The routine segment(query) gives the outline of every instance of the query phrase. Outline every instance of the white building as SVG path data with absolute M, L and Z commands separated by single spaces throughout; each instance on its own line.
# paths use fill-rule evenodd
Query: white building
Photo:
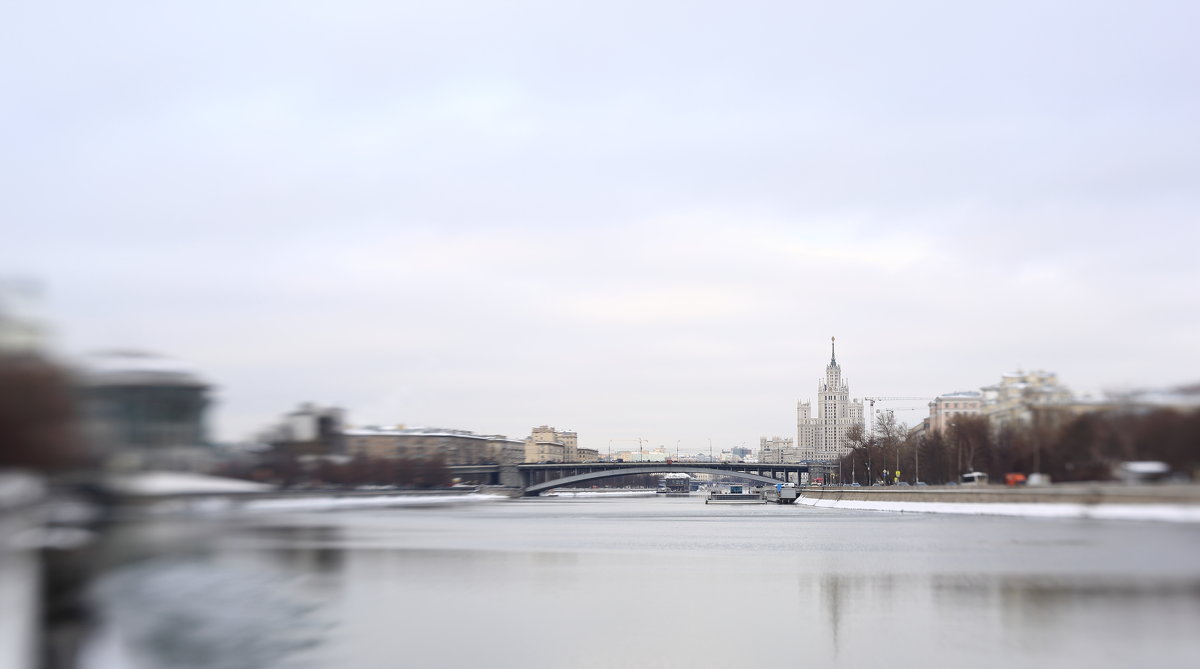
M 797 409 L 797 434 L 796 449 L 800 460 L 835 460 L 849 450 L 844 440 L 846 433 L 852 425 L 863 425 L 863 402 L 858 399 L 850 400 L 848 383 L 842 376 L 841 369 L 836 360 L 835 341 L 831 345 L 831 361 L 827 366 L 824 380 L 818 384 L 817 408 L 814 415 L 810 402 L 799 402 Z

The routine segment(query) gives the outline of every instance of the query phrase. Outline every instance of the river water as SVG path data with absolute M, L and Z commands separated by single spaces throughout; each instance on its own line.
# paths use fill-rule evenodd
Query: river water
M 941 516 L 766 505 L 705 505 L 701 498 L 578 497 L 510 500 L 430 507 L 172 517 L 123 525 L 108 534 L 109 553 L 125 556 L 96 583 L 93 597 L 100 628 L 82 663 L 90 669 L 116 667 L 458 667 L 983 666 L 1193 666 L 1200 654 L 1200 526 L 1159 523 Z

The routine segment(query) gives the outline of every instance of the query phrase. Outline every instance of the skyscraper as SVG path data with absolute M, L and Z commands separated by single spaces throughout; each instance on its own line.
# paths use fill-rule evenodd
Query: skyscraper
M 818 384 L 817 413 L 813 415 L 810 402 L 799 402 L 797 410 L 797 438 L 796 447 L 801 460 L 835 460 L 848 450 L 844 436 L 851 425 L 863 425 L 863 402 L 858 399 L 850 400 L 848 382 L 842 377 L 841 368 L 836 359 L 835 338 L 831 338 L 831 361 L 827 366 L 824 380 Z

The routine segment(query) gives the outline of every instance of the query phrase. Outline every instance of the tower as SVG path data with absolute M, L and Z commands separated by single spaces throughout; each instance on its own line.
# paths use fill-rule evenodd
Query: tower
M 831 336 L 831 359 L 825 370 L 825 377 L 818 385 L 818 393 L 815 416 L 810 402 L 799 402 L 797 409 L 797 450 L 802 460 L 830 460 L 837 459 L 848 450 L 845 441 L 845 434 L 853 424 L 863 425 L 863 405 L 860 399 L 850 399 L 848 381 L 842 377 L 842 370 L 836 359 L 836 339 Z

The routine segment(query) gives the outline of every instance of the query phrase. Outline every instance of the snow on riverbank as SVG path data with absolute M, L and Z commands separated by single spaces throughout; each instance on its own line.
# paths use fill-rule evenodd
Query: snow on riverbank
M 266 484 L 230 478 L 182 472 L 158 471 L 110 477 L 105 483 L 107 487 L 117 493 L 131 495 L 155 495 L 260 492 L 275 490 L 274 486 Z
M 586 491 L 559 491 L 543 493 L 541 497 L 649 497 L 653 497 L 657 495 L 656 491 L 635 490 L 593 491 L 590 490 Z
M 936 502 L 875 501 L 819 499 L 801 497 L 797 503 L 820 508 L 827 508 L 917 513 L 1012 516 L 1046 518 L 1071 518 L 1113 520 L 1141 520 L 1171 522 L 1200 522 L 1200 506 L 1173 504 L 1098 504 L 1092 505 L 1069 503 L 958 503 Z
M 383 508 L 428 507 L 484 503 L 510 499 L 503 495 L 481 494 L 447 495 L 407 495 L 340 496 L 311 496 L 263 499 L 239 499 L 235 496 L 218 496 L 199 499 L 178 499 L 161 501 L 152 507 L 152 512 L 158 514 L 212 514 L 321 512 Z

